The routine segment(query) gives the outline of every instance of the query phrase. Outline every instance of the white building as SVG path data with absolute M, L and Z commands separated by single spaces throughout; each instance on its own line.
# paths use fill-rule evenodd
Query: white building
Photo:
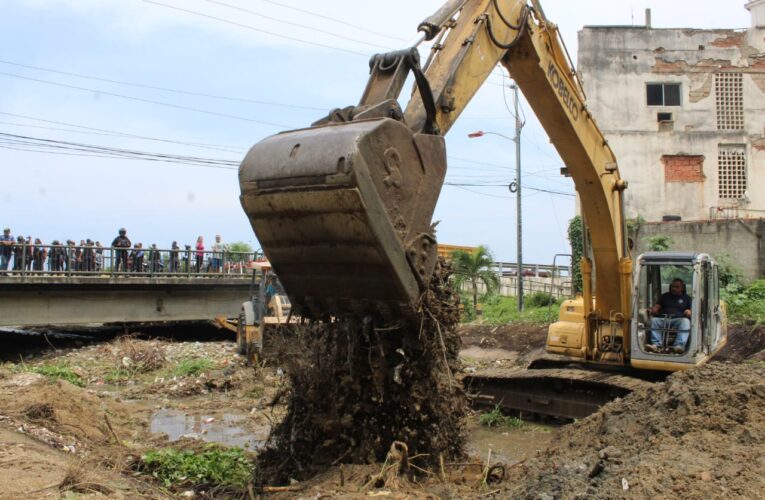
M 650 25 L 650 11 L 646 16 L 646 26 L 608 26 L 586 27 L 579 32 L 578 66 L 587 97 L 588 106 L 613 149 L 622 175 L 630 183 L 626 195 L 626 217 L 633 218 L 640 216 L 649 221 L 757 218 L 765 216 L 765 124 L 765 0 L 756 0 L 745 5 L 752 15 L 752 27 L 746 30 L 653 29 Z

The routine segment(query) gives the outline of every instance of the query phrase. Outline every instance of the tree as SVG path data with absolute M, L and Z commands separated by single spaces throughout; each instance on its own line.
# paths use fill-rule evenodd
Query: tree
M 666 251 L 670 249 L 674 243 L 673 239 L 666 235 L 659 234 L 645 239 L 648 247 L 650 251 Z
M 568 238 L 571 246 L 572 262 L 572 287 L 574 293 L 580 293 L 582 289 L 581 259 L 583 254 L 583 234 L 584 228 L 581 216 L 577 215 L 569 222 L 568 233 Z
M 466 283 L 470 283 L 473 297 L 473 306 L 474 312 L 477 308 L 478 290 L 478 283 L 483 283 L 486 289 L 487 294 L 496 291 L 499 287 L 499 278 L 496 273 L 490 270 L 490 266 L 493 264 L 494 260 L 493 256 L 487 248 L 483 246 L 478 246 L 475 251 L 469 253 L 464 251 L 458 250 L 452 253 L 452 267 L 454 271 L 454 280 L 455 286 L 458 290 Z
M 228 244 L 228 251 L 231 254 L 230 259 L 233 262 L 245 262 L 250 259 L 253 252 L 252 246 L 245 242 L 239 241 Z

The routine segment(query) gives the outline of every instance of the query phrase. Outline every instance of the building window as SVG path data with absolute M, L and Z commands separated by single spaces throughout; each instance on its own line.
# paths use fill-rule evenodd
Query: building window
M 741 73 L 730 73 L 719 73 L 715 74 L 715 88 L 717 120 L 717 126 L 718 130 L 744 130 L 743 95 L 743 78 Z
M 747 186 L 746 147 L 743 145 L 720 145 L 718 152 L 718 194 L 720 199 L 725 200 L 737 200 L 744 197 Z
M 647 106 L 680 106 L 680 83 L 650 83 L 646 85 L 647 95 Z

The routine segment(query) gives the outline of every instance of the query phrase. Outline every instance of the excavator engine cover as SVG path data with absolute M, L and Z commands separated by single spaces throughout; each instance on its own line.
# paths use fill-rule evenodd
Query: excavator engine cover
M 360 317 L 371 314 L 386 317 L 414 312 L 421 291 L 427 286 L 437 258 L 437 248 L 431 220 L 446 172 L 445 144 L 442 136 L 414 133 L 400 121 L 388 118 L 344 122 L 285 132 L 269 137 L 252 147 L 239 168 L 241 202 L 265 254 L 282 282 L 298 314 L 316 318 L 351 313 Z

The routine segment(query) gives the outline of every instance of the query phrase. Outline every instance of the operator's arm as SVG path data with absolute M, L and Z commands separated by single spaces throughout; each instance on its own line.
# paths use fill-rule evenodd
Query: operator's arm
M 659 313 L 661 309 L 661 304 L 659 303 L 655 304 L 649 309 L 649 314 L 651 315 L 655 315 Z

